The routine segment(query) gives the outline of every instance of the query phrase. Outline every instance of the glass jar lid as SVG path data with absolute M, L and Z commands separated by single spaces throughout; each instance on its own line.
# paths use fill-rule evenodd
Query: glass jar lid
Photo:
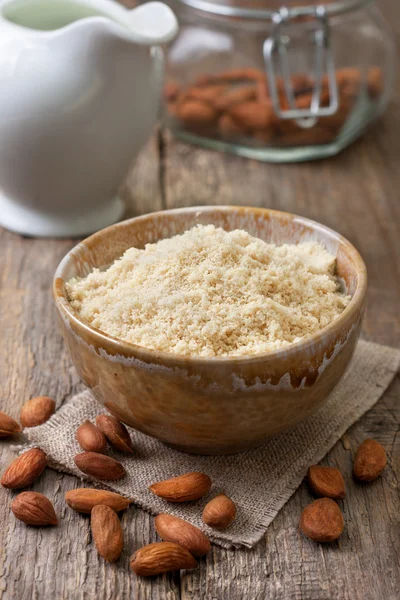
M 283 9 L 290 11 L 291 18 L 306 16 L 314 13 L 317 7 L 323 7 L 327 15 L 336 15 L 354 10 L 371 3 L 375 0 L 265 0 L 180 0 L 182 3 L 195 9 L 219 16 L 234 17 L 240 17 L 248 19 L 273 19 L 275 14 Z

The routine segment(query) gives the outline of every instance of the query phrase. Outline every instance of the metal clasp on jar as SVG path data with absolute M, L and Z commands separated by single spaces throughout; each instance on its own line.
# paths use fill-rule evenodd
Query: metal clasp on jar
M 317 26 L 313 30 L 313 43 L 315 48 L 313 80 L 314 82 L 311 101 L 309 108 L 298 108 L 294 91 L 291 80 L 291 74 L 288 55 L 288 49 L 291 43 L 290 37 L 284 31 L 284 26 L 299 16 L 295 8 L 291 9 L 283 7 L 273 17 L 274 26 L 270 37 L 265 40 L 263 50 L 270 94 L 275 112 L 281 119 L 294 119 L 300 127 L 307 128 L 312 127 L 320 117 L 335 114 L 338 108 L 338 92 L 335 73 L 335 68 L 331 45 L 329 25 L 325 7 L 321 6 L 310 8 L 306 15 L 303 11 L 301 16 L 313 17 L 317 22 Z M 289 108 L 282 107 L 277 80 L 277 71 L 280 75 Z M 327 80 L 329 93 L 329 101 L 327 105 L 321 106 L 323 83 L 325 76 Z

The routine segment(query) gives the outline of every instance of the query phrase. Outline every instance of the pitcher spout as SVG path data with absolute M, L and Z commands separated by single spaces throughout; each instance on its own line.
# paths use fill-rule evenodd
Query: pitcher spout
M 129 20 L 129 24 L 131 32 L 137 42 L 144 45 L 157 45 L 167 43 L 175 37 L 178 31 L 178 22 L 172 10 L 166 5 L 160 2 L 149 2 L 138 7 L 130 11 Z
M 62 38 L 74 31 L 108 30 L 110 34 L 141 45 L 153 46 L 163 44 L 172 40 L 177 33 L 178 27 L 177 19 L 171 9 L 161 2 L 149 2 L 131 10 L 111 0 L 82 0 L 78 3 L 73 0 L 2 0 L 0 10 L 0 24 L 5 23 L 11 34 L 21 37 L 33 36 L 40 37 Z
M 131 10 L 117 5 L 117 11 L 108 11 L 108 16 L 112 16 L 112 20 L 104 16 L 93 16 L 87 17 L 69 26 L 77 30 L 82 29 L 86 29 L 89 31 L 105 34 L 111 37 L 144 46 L 155 46 L 167 43 L 175 37 L 178 31 L 178 22 L 172 10 L 166 5 L 160 2 L 150 2 Z M 104 6 L 104 0 L 100 3 Z

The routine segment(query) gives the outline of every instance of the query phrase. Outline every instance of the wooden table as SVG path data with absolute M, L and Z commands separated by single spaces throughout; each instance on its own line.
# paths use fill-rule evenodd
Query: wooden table
M 129 557 L 135 548 L 156 540 L 152 517 L 133 506 L 122 517 L 126 540 L 124 552 L 117 565 L 108 565 L 99 557 L 91 541 L 89 521 L 65 507 L 63 493 L 79 484 L 75 478 L 48 469 L 33 488 L 51 497 L 62 520 L 58 528 L 33 530 L 9 515 L 10 493 L 0 489 L 0 598 L 9 600 L 124 599 L 247 600 L 282 599 L 327 600 L 397 600 L 400 596 L 400 502 L 399 491 L 400 467 L 400 381 L 398 377 L 377 405 L 339 441 L 324 462 L 342 467 L 344 473 L 350 473 L 353 452 L 362 439 L 373 436 L 388 450 L 389 460 L 383 476 L 372 485 L 358 486 L 347 475 L 348 499 L 343 504 L 346 529 L 338 544 L 319 546 L 301 536 L 298 530 L 299 513 L 312 497 L 303 483 L 274 521 L 262 541 L 252 550 L 228 551 L 215 547 L 197 571 L 164 575 L 150 580 L 138 579 L 128 568 Z M 206 151 L 175 141 L 167 131 L 156 134 L 143 152 L 122 190 L 130 216 L 161 209 L 200 204 L 235 204 L 264 206 L 294 212 L 324 223 L 348 237 L 361 251 L 369 271 L 369 297 L 363 332 L 365 339 L 399 346 L 400 256 L 400 85 L 385 117 L 363 139 L 337 157 L 320 162 L 295 165 L 270 165 Z M 31 396 L 45 394 L 56 398 L 58 405 L 82 386 L 59 334 L 49 288 L 56 265 L 75 242 L 26 239 L 3 230 L 0 235 L 1 285 L 0 324 L 1 338 L 0 353 L 1 409 L 18 418 L 20 405 Z M 383 9 L 400 34 L 400 11 L 395 0 L 384 0 Z M 0 442 L 2 470 L 13 455 L 9 442 Z

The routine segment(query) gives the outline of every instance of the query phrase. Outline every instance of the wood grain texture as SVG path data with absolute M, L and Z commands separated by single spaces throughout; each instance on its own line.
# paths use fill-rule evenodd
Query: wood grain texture
M 342 469 L 349 494 L 342 505 L 347 528 L 337 544 L 319 546 L 299 535 L 298 522 L 302 508 L 312 499 L 304 483 L 278 515 L 260 543 L 252 550 L 228 551 L 215 547 L 196 571 L 170 574 L 144 581 L 129 571 L 129 556 L 139 547 L 157 539 L 151 517 L 132 505 L 121 517 L 126 543 L 121 559 L 111 566 L 98 556 L 91 538 L 88 517 L 75 513 L 64 504 L 64 492 L 80 485 L 76 478 L 48 470 L 32 488 L 49 496 L 61 520 L 58 528 L 36 530 L 16 521 L 8 509 L 14 493 L 0 489 L 0 599 L 5 600 L 112 600 L 129 598 L 143 600 L 266 600 L 398 600 L 400 585 L 400 435 L 400 380 L 399 376 L 376 406 L 348 431 L 323 462 Z M 318 220 L 341 232 L 359 248 L 367 264 L 369 275 L 369 298 L 363 333 L 367 339 L 399 346 L 400 322 L 398 315 L 400 295 L 400 214 L 399 191 L 400 83 L 398 79 L 396 96 L 384 118 L 360 141 L 334 159 L 297 165 L 268 165 L 190 147 L 173 139 L 168 132 L 157 133 L 149 142 L 121 190 L 130 216 L 164 208 L 200 204 L 249 204 L 287 210 Z M 16 418 L 25 399 L 40 394 L 53 396 L 59 404 L 82 387 L 59 334 L 49 288 L 55 267 L 75 241 L 28 239 L 0 230 L 0 373 L 1 389 L 0 408 Z M 390 461 L 382 477 L 372 484 L 357 484 L 351 476 L 352 458 L 360 441 L 372 436 L 386 447 Z M 381 6 L 400 36 L 400 11 L 396 0 L 382 0 Z M 0 465 L 2 472 L 13 456 L 8 440 L 0 440 Z

